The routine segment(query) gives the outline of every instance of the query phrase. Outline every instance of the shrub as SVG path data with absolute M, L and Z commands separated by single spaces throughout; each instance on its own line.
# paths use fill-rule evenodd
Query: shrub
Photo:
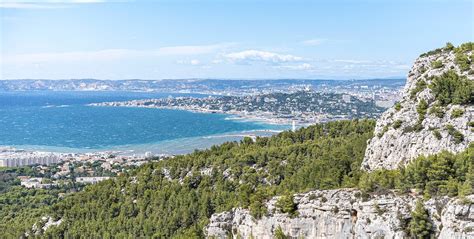
M 448 130 L 448 134 L 452 136 L 454 140 L 457 144 L 462 142 L 464 140 L 464 136 L 461 132 L 456 129 L 452 125 L 448 124 L 447 126 L 446 124 L 446 129 Z
M 471 182 L 471 180 L 466 180 L 461 186 L 460 184 L 459 191 L 459 195 L 461 198 L 472 194 L 473 192 L 473 188 Z
M 377 134 L 377 135 L 380 139 L 389 129 L 389 125 L 385 125 L 382 130 L 382 131 Z
M 425 116 L 427 111 L 428 106 L 428 102 L 427 104 L 426 100 L 422 99 L 421 101 L 420 99 L 420 103 L 417 106 L 417 111 L 420 117 L 421 116 Z
M 258 191 L 255 194 L 250 197 L 250 202 L 249 209 L 250 213 L 254 218 L 259 219 L 263 216 L 267 214 L 267 209 L 264 203 L 265 197 L 265 196 L 262 192 Z
M 428 104 L 423 98 L 417 106 L 417 111 L 419 115 L 418 120 L 414 127 L 415 132 L 416 131 L 419 131 L 423 129 L 422 122 L 424 121 L 425 117 L 428 108 Z
M 431 64 L 431 66 L 435 69 L 436 69 L 440 68 L 444 66 L 442 62 L 443 61 L 437 60 L 439 61 L 433 61 Z
M 436 116 L 440 118 L 443 118 L 445 113 L 443 108 L 439 106 L 438 106 L 434 105 L 436 106 L 431 107 L 429 112 L 430 114 L 434 114 Z
M 474 42 L 467 42 L 462 44 L 458 47 L 454 49 L 455 53 L 465 53 L 473 50 L 474 48 Z
M 474 161 L 472 160 L 474 156 L 474 143 L 471 143 L 468 149 L 458 154 L 454 154 L 446 151 L 433 155 L 427 156 L 420 156 L 408 163 L 405 167 L 394 170 L 381 169 L 373 171 L 369 173 L 365 172 L 360 177 L 357 185 L 363 194 L 367 194 L 372 192 L 379 193 L 385 193 L 389 190 L 394 189 L 398 189 L 402 192 L 407 192 L 411 189 L 417 189 L 425 193 L 426 197 L 447 195 L 451 196 L 462 195 L 467 195 L 471 193 L 466 185 L 471 185 L 474 180 Z
M 288 238 L 284 233 L 281 227 L 282 226 L 278 226 L 275 231 L 274 236 L 275 239 L 286 239 Z
M 430 236 L 432 232 L 432 225 L 429 219 L 429 215 L 423 204 L 421 200 L 418 200 L 416 203 L 415 209 L 411 214 L 411 220 L 409 224 L 409 228 L 410 236 L 413 238 L 430 238 Z
M 438 131 L 440 130 L 434 129 L 432 132 L 436 139 L 440 140 L 442 137 L 441 133 Z
M 416 83 L 415 87 L 410 93 L 410 98 L 413 99 L 415 98 L 417 94 L 425 89 L 426 89 L 427 86 L 426 81 L 425 81 L 421 79 L 422 80 L 420 80 Z
M 452 43 L 448 42 L 447 41 L 445 48 L 446 50 L 450 51 L 454 49 L 454 45 Z
M 468 126 L 470 127 L 474 127 L 474 121 L 470 121 L 469 123 L 468 121 Z
M 290 195 L 285 195 L 280 197 L 277 202 L 276 205 L 277 208 L 283 213 L 287 213 L 291 215 L 292 216 L 296 216 L 297 212 L 297 205 L 294 201 L 293 195 L 289 194 Z
M 394 107 L 396 111 L 400 111 L 402 108 L 401 104 L 402 103 L 398 102 L 394 105 Z
M 451 119 L 457 118 L 463 115 L 464 111 L 463 109 L 453 109 L 451 113 Z
M 398 170 L 379 169 L 372 172 L 364 174 L 360 177 L 358 187 L 363 193 L 367 193 L 372 192 L 382 193 L 390 189 L 395 188 L 398 184 L 400 173 Z
M 469 80 L 464 76 L 460 76 L 453 71 L 449 70 L 441 75 L 432 79 L 432 83 L 429 86 L 441 106 L 444 106 L 452 103 L 455 104 L 474 104 L 474 81 Z
M 419 73 L 420 71 L 420 75 L 421 74 L 425 73 L 427 70 L 427 68 L 423 65 L 420 69 Z
M 459 67 L 462 71 L 466 71 L 470 69 L 470 66 L 471 62 L 467 55 L 463 53 L 456 53 L 455 58 L 455 62 Z
M 392 125 L 393 128 L 396 129 L 397 129 L 402 125 L 403 121 L 401 120 L 396 120 Z
M 437 48 L 437 49 L 421 54 L 420 57 L 423 57 L 432 55 L 441 53 L 443 50 L 442 48 Z

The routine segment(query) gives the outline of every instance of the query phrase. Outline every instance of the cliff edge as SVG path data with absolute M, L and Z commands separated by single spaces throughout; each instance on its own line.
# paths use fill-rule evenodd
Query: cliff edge
M 445 47 L 423 54 L 416 60 L 408 75 L 407 83 L 404 89 L 402 100 L 389 109 L 378 119 L 374 133 L 374 137 L 369 141 L 362 166 L 364 170 L 371 171 L 377 169 L 395 169 L 406 164 L 418 156 L 435 154 L 445 150 L 455 153 L 459 152 L 467 148 L 470 142 L 474 141 L 473 123 L 474 109 L 474 56 L 472 51 L 474 43 L 466 43 L 456 48 L 449 44 Z
M 358 190 L 348 189 L 340 189 L 336 190 L 319 190 L 301 194 L 295 194 L 294 201 L 298 205 L 297 216 L 293 216 L 279 212 L 276 208 L 278 197 L 272 199 L 264 205 L 269 213 L 257 220 L 252 216 L 248 209 L 236 208 L 231 211 L 215 214 L 211 217 L 210 222 L 206 229 L 207 237 L 214 238 L 250 238 L 269 239 L 276 238 L 278 229 L 283 231 L 287 238 L 408 238 L 408 223 L 411 217 L 410 213 L 415 206 L 416 197 L 408 195 L 401 196 L 391 193 L 375 196 L 368 199 L 361 197 L 362 193 Z M 433 225 L 434 235 L 439 238 L 474 238 L 474 205 L 462 203 L 459 199 L 451 199 L 446 197 L 427 200 L 424 204 Z M 474 201 L 474 194 L 467 198 Z

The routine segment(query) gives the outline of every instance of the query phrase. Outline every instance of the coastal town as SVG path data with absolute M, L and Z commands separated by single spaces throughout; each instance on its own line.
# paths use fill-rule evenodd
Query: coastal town
M 136 100 L 120 102 L 106 102 L 89 104 L 93 106 L 136 107 L 174 109 L 208 113 L 221 113 L 233 115 L 233 119 L 257 121 L 274 124 L 291 124 L 294 122 L 300 125 L 307 125 L 322 122 L 345 119 L 362 118 L 376 118 L 383 112 L 385 108 L 379 105 L 371 98 L 358 97 L 349 94 L 327 93 L 316 92 L 309 90 L 305 90 L 292 93 L 274 93 L 258 95 L 238 96 L 212 96 L 204 98 L 186 97 L 172 97 L 157 99 Z
M 4 167 L 8 171 L 14 172 L 19 181 L 19 184 L 28 188 L 55 188 L 68 187 L 72 184 L 78 184 L 83 185 L 96 183 L 116 176 L 129 170 L 137 167 L 147 162 L 161 160 L 166 155 L 151 155 L 151 153 L 139 154 L 128 154 L 118 151 L 108 151 L 88 153 L 61 153 L 23 150 L 10 147 L 0 147 L 0 168 Z

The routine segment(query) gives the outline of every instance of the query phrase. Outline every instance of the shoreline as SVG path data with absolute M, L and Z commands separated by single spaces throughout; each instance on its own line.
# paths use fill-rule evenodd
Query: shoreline
M 184 138 L 167 140 L 149 143 L 109 146 L 111 147 L 97 149 L 75 148 L 35 145 L 0 145 L 0 159 L 15 158 L 41 157 L 47 154 L 59 158 L 63 160 L 71 157 L 92 156 L 101 157 L 105 155 L 113 155 L 133 159 L 144 159 L 152 157 L 171 157 L 184 154 L 191 153 L 196 150 L 203 150 L 222 143 L 232 141 L 238 141 L 245 137 L 249 137 L 253 138 L 260 137 L 269 137 L 285 130 L 267 129 L 257 129 L 255 130 L 230 132 L 219 134 Z

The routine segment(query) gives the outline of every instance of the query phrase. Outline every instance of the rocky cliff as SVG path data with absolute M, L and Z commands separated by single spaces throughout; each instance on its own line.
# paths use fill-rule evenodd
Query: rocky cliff
M 362 167 L 369 171 L 380 168 L 395 169 L 400 165 L 404 165 L 417 156 L 434 154 L 446 150 L 457 153 L 465 149 L 474 139 L 473 125 L 474 115 L 473 89 L 466 86 L 460 86 L 471 91 L 469 98 L 461 103 L 452 100 L 456 93 L 452 92 L 444 92 L 451 100 L 438 99 L 444 95 L 433 91 L 444 87 L 446 91 L 452 90 L 453 84 L 446 84 L 436 88 L 435 84 L 446 78 L 457 78 L 452 81 L 460 81 L 461 79 L 474 80 L 474 66 L 471 62 L 473 58 L 472 45 L 467 43 L 464 48 L 447 47 L 428 53 L 424 54 L 417 59 L 409 73 L 402 100 L 384 113 L 377 122 L 374 135 L 368 145 Z
M 293 238 L 407 238 L 407 224 L 410 219 L 410 213 L 413 209 L 416 198 L 410 195 L 398 196 L 392 193 L 366 198 L 361 197 L 362 193 L 358 190 L 346 189 L 339 190 L 328 190 L 314 191 L 302 194 L 296 194 L 293 199 L 298 206 L 297 215 L 293 217 L 285 213 L 280 213 L 276 208 L 277 197 L 265 204 L 269 214 L 257 220 L 252 217 L 247 209 L 238 208 L 231 211 L 213 215 L 209 224 L 206 229 L 208 237 L 226 238 L 231 235 L 235 238 L 273 238 L 279 226 L 286 236 Z M 435 230 L 434 234 L 441 238 L 474 238 L 474 204 L 463 204 L 460 200 L 444 197 L 427 201 L 423 204 L 428 211 Z M 474 200 L 474 195 L 470 195 L 469 199 Z
M 378 169 L 395 169 L 406 164 L 418 156 L 435 154 L 445 150 L 457 153 L 465 150 L 474 139 L 474 66 L 473 43 L 468 43 L 456 48 L 449 44 L 445 47 L 422 55 L 416 60 L 413 67 L 409 73 L 402 100 L 384 113 L 377 122 L 374 137 L 369 141 L 362 166 L 367 171 Z M 396 195 L 392 192 L 369 196 L 355 189 L 340 189 L 338 190 L 322 190 L 294 195 L 293 201 L 297 206 L 296 215 L 281 213 L 276 206 L 278 197 L 274 197 L 265 204 L 268 213 L 260 219 L 253 218 L 248 209 L 237 208 L 227 212 L 214 214 L 205 230 L 208 237 L 225 238 L 230 236 L 236 238 L 273 238 L 278 230 L 291 238 L 407 238 L 408 225 L 416 201 L 422 197 L 415 194 Z M 463 199 L 444 197 L 436 197 L 424 202 L 424 207 L 428 212 L 434 235 L 439 238 L 474 238 L 474 194 Z

